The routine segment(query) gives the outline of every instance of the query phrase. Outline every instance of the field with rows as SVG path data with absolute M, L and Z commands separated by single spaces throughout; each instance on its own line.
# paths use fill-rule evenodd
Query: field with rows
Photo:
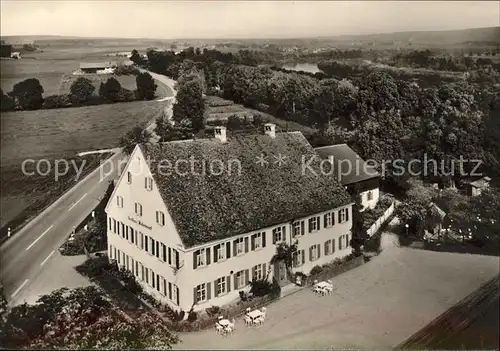
M 215 96 L 205 96 L 205 102 L 206 112 L 208 116 L 207 119 L 207 123 L 225 122 L 230 116 L 235 115 L 242 119 L 253 120 L 253 116 L 260 115 L 268 122 L 276 124 L 281 130 L 300 131 L 307 135 L 313 133 L 314 129 L 295 122 L 287 121 L 257 110 L 251 109 L 239 104 L 235 104 L 234 102 Z

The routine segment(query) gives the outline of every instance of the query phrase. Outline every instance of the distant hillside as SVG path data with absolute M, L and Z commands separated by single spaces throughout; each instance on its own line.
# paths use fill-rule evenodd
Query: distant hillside
M 271 43 L 282 45 L 297 45 L 320 44 L 324 45 L 333 44 L 350 44 L 358 43 L 372 46 L 381 45 L 392 45 L 397 44 L 421 46 L 487 46 L 500 47 L 500 27 L 488 27 L 456 30 L 399 32 L 361 35 L 347 35 L 316 38 L 258 39 L 211 39 L 207 38 L 193 39 L 179 39 L 117 38 L 96 38 L 40 35 L 22 36 L 5 36 L 0 38 L 6 42 L 16 45 L 34 42 L 37 46 L 70 46 L 74 45 L 103 46 L 127 46 L 140 44 L 161 47 L 168 43 L 182 41 L 191 45 L 198 46 L 220 43 L 239 43 L 245 45 Z
M 454 44 L 463 44 L 476 42 L 479 43 L 490 43 L 500 45 L 500 27 L 489 27 L 487 28 L 478 28 L 458 30 L 434 31 L 399 32 L 367 35 L 345 36 L 338 37 L 339 39 L 350 40 L 385 41 L 397 41 L 406 42 L 410 41 L 414 43 L 443 44 L 453 45 Z

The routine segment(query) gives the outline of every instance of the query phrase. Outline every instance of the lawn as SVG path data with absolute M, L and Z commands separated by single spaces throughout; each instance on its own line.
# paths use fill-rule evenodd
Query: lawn
M 242 119 L 246 118 L 252 121 L 255 115 L 260 115 L 269 122 L 275 124 L 283 130 L 296 131 L 300 131 L 307 135 L 314 133 L 314 129 L 295 122 L 283 120 L 269 114 L 257 110 L 251 109 L 239 104 L 236 104 L 230 100 L 226 100 L 216 96 L 206 96 L 205 101 L 206 111 L 208 115 L 207 122 L 226 121 L 232 115 L 236 115 Z
M 2 167 L 9 165 L 20 165 L 23 159 L 56 158 L 64 154 L 75 153 L 83 151 L 103 149 L 116 147 L 119 139 L 136 124 L 150 122 L 160 114 L 166 103 L 153 101 L 138 101 L 134 102 L 61 109 L 10 112 L 2 114 L 1 141 L 2 152 L 0 158 Z
M 173 347 L 177 349 L 323 349 L 391 349 L 408 338 L 435 318 L 499 273 L 498 257 L 434 252 L 393 247 L 387 249 L 367 263 L 332 279 L 336 291 L 332 296 L 318 297 L 308 288 L 268 305 L 265 325 L 259 329 L 245 327 L 241 319 L 236 320 L 236 332 L 227 339 L 217 335 L 213 329 L 202 332 L 181 334 L 182 343 Z
M 2 166 L 0 177 L 0 215 L 0 243 L 4 238 L 8 226 L 14 231 L 22 226 L 27 222 L 32 219 L 62 195 L 79 181 L 99 166 L 101 162 L 108 158 L 113 153 L 105 153 L 101 154 L 92 154 L 79 157 L 71 154 L 65 155 L 60 155 L 60 159 L 65 159 L 69 162 L 67 174 L 56 180 L 55 173 L 55 161 L 50 159 L 52 171 L 45 176 L 37 172 L 35 164 L 28 164 L 26 167 L 26 173 L 23 173 L 20 165 Z M 63 164 L 59 164 L 59 173 L 63 174 L 65 169 Z M 76 169 L 81 169 L 81 174 L 78 176 Z M 44 172 L 47 166 L 44 166 L 40 168 Z
M 22 59 L 18 60 L 10 59 L 1 59 L 0 84 L 3 91 L 7 92 L 12 90 L 14 84 L 28 78 L 37 78 L 40 82 L 44 89 L 44 96 L 59 94 L 61 82 L 63 75 L 70 74 L 79 68 L 81 62 L 98 62 L 113 61 L 122 62 L 127 60 L 126 58 L 105 56 L 111 52 L 128 51 L 128 47 L 123 48 L 105 47 L 98 48 L 86 47 L 63 47 L 61 48 L 50 47 L 43 48 L 43 52 L 39 51 L 25 54 Z M 128 89 L 126 81 L 124 87 Z
M 1 212 L 0 221 L 2 229 L 10 221 L 12 228 L 20 226 L 69 189 L 75 183 L 62 181 L 48 184 L 46 179 L 35 179 L 31 177 L 24 177 L 21 171 L 22 161 L 28 159 L 47 159 L 52 162 L 56 159 L 74 159 L 76 153 L 83 151 L 112 148 L 116 147 L 120 138 L 136 124 L 149 123 L 161 113 L 166 103 L 152 101 L 139 101 L 135 102 L 62 109 L 11 112 L 2 114 L 0 167 L 1 181 L 1 194 L 0 198 Z M 89 172 L 99 164 L 97 156 L 89 154 L 84 170 Z

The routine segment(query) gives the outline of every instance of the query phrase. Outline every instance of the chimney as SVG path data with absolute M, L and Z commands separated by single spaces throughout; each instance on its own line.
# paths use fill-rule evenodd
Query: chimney
M 265 125 L 264 123 L 264 132 L 265 134 L 270 136 L 271 138 L 275 138 L 276 133 L 275 131 L 276 127 L 275 124 L 270 123 L 266 123 Z
M 215 138 L 221 142 L 221 143 L 225 143 L 227 141 L 226 134 L 226 127 L 222 126 L 216 126 L 214 129 L 214 134 Z

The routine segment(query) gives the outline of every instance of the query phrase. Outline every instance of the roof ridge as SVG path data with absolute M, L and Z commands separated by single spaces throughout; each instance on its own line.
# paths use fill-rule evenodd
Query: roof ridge
M 341 144 L 335 144 L 323 146 L 313 148 L 316 149 L 322 149 L 341 146 L 346 146 L 350 148 L 347 144 L 348 143 L 343 143 Z

